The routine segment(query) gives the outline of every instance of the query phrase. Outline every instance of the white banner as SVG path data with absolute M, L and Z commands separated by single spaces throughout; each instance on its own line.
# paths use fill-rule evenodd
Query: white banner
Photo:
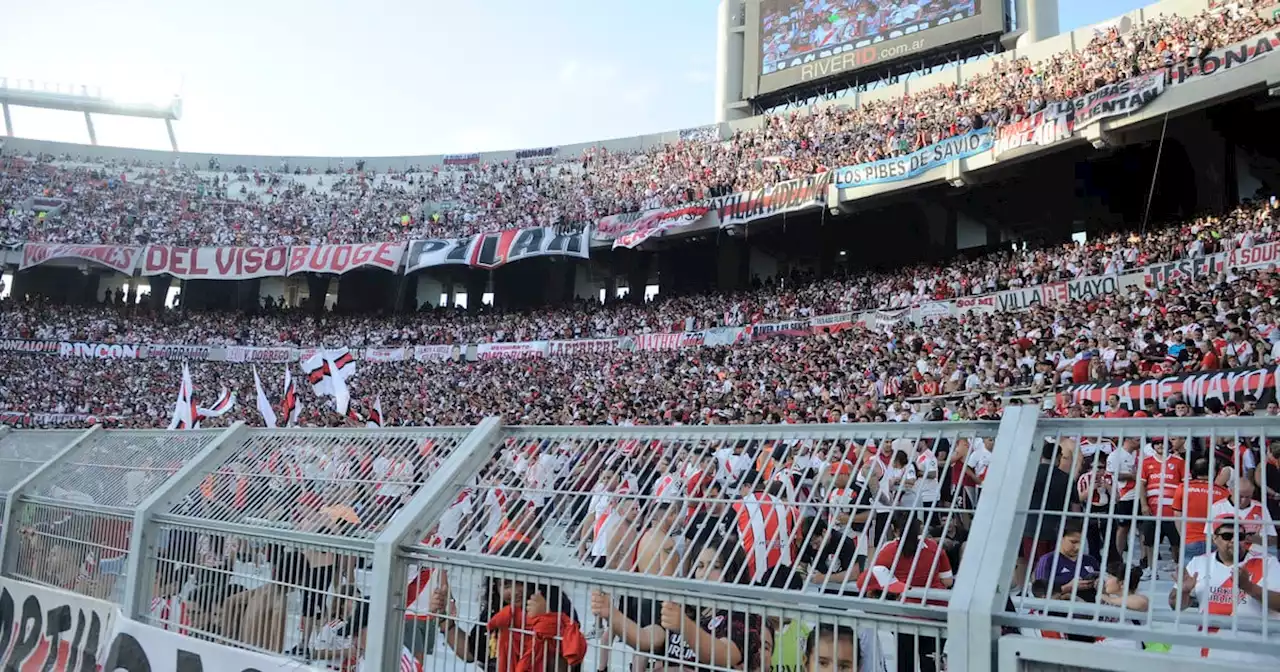
M 0 628 L 7 646 L 0 650 L 0 670 L 57 670 L 61 672 L 95 672 L 104 658 L 113 625 L 120 613 L 114 605 L 67 592 L 8 579 L 0 579 Z
M 297 360 L 295 352 L 292 348 L 284 347 L 260 347 L 238 346 L 227 346 L 226 351 L 226 362 L 266 362 L 283 363 Z
M 182 247 L 159 245 L 149 245 L 146 249 L 140 274 L 144 276 L 168 275 L 181 279 L 203 279 L 240 280 L 285 275 L 290 251 L 286 246 L 264 247 Z
M 1079 128 L 1094 122 L 1133 113 L 1160 95 L 1165 85 L 1165 70 L 1158 71 L 1106 86 L 1072 100 L 1051 104 L 1048 109 L 1052 112 L 1065 117 L 1073 116 L 1075 128 Z
M 209 672 L 216 670 L 275 672 L 315 672 L 315 668 L 281 657 L 275 657 L 242 649 L 227 647 L 189 637 L 120 617 L 115 620 L 109 648 L 103 658 L 103 670 L 131 672 Z
M 1228 253 L 1227 264 L 1231 269 L 1252 269 L 1263 268 L 1280 264 L 1280 241 L 1233 249 Z
M 916 309 L 916 314 L 919 320 L 934 320 L 953 316 L 953 309 L 950 301 L 933 301 L 920 304 Z
M 1060 304 L 1081 300 L 1093 300 L 1118 293 L 1130 287 L 1140 286 L 1144 285 L 1144 272 L 1138 272 L 1122 275 L 1092 276 L 1069 281 L 1057 282 L 1001 292 L 995 295 L 999 309 L 1004 312 L 1027 309 L 1044 305 Z
M 197 345 L 155 344 L 146 346 L 146 357 L 152 359 L 187 359 L 203 361 L 209 359 L 213 350 L 213 346 Z
M 455 344 L 456 345 L 424 345 L 414 346 L 414 352 L 413 356 L 414 360 L 419 362 L 428 361 L 459 360 L 463 353 L 463 346 Z
M 407 360 L 407 349 L 403 347 L 387 348 L 389 347 L 376 347 L 361 349 L 361 359 L 368 361 L 383 362 L 398 362 Z
M 553 355 L 566 354 L 573 354 L 587 352 L 607 352 L 617 350 L 619 345 L 619 339 L 580 339 L 578 340 L 567 340 L 551 341 L 549 345 L 549 353 Z
M 545 357 L 548 353 L 549 341 L 535 341 L 533 342 L 509 343 L 494 343 L 478 344 L 477 349 L 477 358 L 482 359 L 495 359 Z
M 140 346 L 115 344 L 75 342 L 62 341 L 58 345 L 58 355 L 65 357 L 78 357 L 92 359 L 136 359 L 140 357 Z

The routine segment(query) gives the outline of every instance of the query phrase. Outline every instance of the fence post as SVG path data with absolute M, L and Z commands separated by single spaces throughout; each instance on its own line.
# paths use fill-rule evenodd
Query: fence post
M 452 502 L 451 494 L 468 483 L 490 459 L 501 443 L 501 418 L 489 417 L 476 426 L 461 444 L 422 485 L 418 491 L 394 517 L 374 541 L 373 566 L 378 569 L 371 578 L 368 627 L 364 670 L 396 670 L 403 639 L 403 621 L 397 617 L 398 610 L 404 606 L 407 571 L 399 562 L 398 551 L 402 546 L 420 541 L 430 527 Z
M 992 622 L 993 614 L 1004 609 L 1008 593 L 1008 581 L 1022 532 L 1015 513 L 1020 508 L 1025 508 L 1024 496 L 1029 498 L 1039 460 L 1039 450 L 1034 447 L 1039 413 L 1037 406 L 1009 406 L 1003 415 L 993 448 L 991 462 L 973 518 L 965 557 L 948 609 L 948 658 L 951 669 L 981 672 L 994 668 L 996 648 Z
M 144 578 L 145 559 L 154 555 L 150 552 L 158 542 L 157 536 L 149 531 L 150 521 L 156 512 L 166 510 L 200 483 L 204 477 L 218 466 L 220 457 L 219 452 L 228 445 L 238 445 L 248 431 L 243 421 L 237 421 L 219 435 L 147 497 L 136 508 L 132 525 L 126 579 L 126 587 L 120 607 L 126 618 L 134 619 L 140 615 L 138 605 L 146 603 L 142 591 L 149 591 L 151 586 Z
M 30 485 L 43 475 L 55 469 L 64 462 L 83 444 L 90 441 L 99 433 L 103 431 L 100 425 L 95 425 L 78 436 L 46 463 L 35 470 L 19 482 L 8 492 L 3 519 L 3 526 L 0 531 L 0 573 L 7 575 L 12 571 L 12 563 L 17 561 L 16 545 L 20 535 L 11 534 L 17 521 L 15 514 L 21 495 Z

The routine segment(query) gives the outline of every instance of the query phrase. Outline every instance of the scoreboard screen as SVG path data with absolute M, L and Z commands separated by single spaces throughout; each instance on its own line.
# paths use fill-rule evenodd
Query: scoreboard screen
M 913 55 L 979 36 L 1000 33 L 1003 29 L 1003 0 L 760 0 L 759 93 L 766 93 Z

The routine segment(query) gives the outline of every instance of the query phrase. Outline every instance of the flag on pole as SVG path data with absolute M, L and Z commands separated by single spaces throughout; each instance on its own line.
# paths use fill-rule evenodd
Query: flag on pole
M 338 414 L 347 415 L 350 399 L 349 389 L 346 381 L 357 372 L 355 359 L 346 347 L 329 351 L 319 350 L 300 364 L 317 396 L 333 396 Z
M 262 386 L 259 374 L 254 365 L 253 371 L 255 386 L 257 408 L 263 419 L 266 426 L 272 428 L 277 427 L 277 416 L 268 399 Z
M 370 428 L 381 428 L 383 425 L 383 416 L 380 397 L 380 394 L 376 399 L 372 411 L 367 419 L 366 425 Z
M 237 396 L 235 392 L 222 387 L 217 401 L 210 407 L 197 409 L 198 420 L 222 416 L 234 407 Z
M 297 395 L 296 387 L 287 364 L 284 379 L 284 391 L 281 412 L 285 419 L 286 427 L 291 427 L 296 425 L 302 406 Z
M 346 414 L 350 404 L 350 393 L 346 381 L 346 370 L 333 359 L 326 359 L 326 363 L 329 370 L 329 383 L 336 409 L 339 414 Z M 353 364 L 350 368 L 354 368 Z
M 195 428 L 198 414 L 193 396 L 193 389 L 188 364 L 184 361 L 182 367 L 182 377 L 169 429 L 190 429 Z

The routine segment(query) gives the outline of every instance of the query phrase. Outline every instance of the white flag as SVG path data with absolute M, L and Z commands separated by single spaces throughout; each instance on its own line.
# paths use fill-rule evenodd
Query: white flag
M 324 362 L 328 365 L 329 377 L 329 388 L 334 400 L 336 410 L 339 415 L 346 415 L 350 402 L 350 393 L 346 381 L 345 369 L 332 359 L 326 358 Z
M 383 425 L 383 414 L 381 404 L 380 395 L 376 398 L 372 411 L 366 420 L 366 426 L 370 428 L 381 428 Z
M 220 417 L 228 412 L 234 407 L 237 396 L 235 392 L 223 387 L 217 400 L 212 406 L 206 408 L 202 407 L 197 409 L 197 425 L 200 420 L 208 418 Z
M 254 380 L 255 384 L 257 408 L 263 419 L 267 427 L 273 428 L 277 427 L 277 416 L 268 399 L 262 386 L 260 378 L 255 365 L 253 369 Z
M 169 429 L 192 429 L 198 427 L 198 414 L 193 397 L 194 393 L 189 369 L 187 364 L 184 360 L 182 367 L 182 377 Z

